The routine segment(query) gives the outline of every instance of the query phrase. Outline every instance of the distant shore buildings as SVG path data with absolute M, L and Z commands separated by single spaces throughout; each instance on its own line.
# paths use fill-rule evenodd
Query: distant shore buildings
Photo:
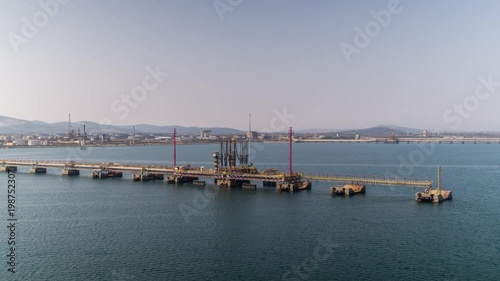
M 90 133 L 83 131 L 76 130 L 74 134 L 63 133 L 23 134 L 1 134 L 1 127 L 0 129 L 0 147 L 32 147 L 55 146 L 118 145 L 144 145 L 167 144 L 173 143 L 173 133 L 167 133 L 158 134 L 139 133 L 110 132 L 106 133 Z M 399 139 L 400 142 L 413 142 L 424 141 L 442 142 L 440 141 L 450 142 L 454 141 L 459 142 L 500 142 L 500 133 L 431 133 L 426 130 L 422 130 L 421 133 L 409 134 L 384 135 L 380 136 L 365 134 L 361 134 L 357 131 L 326 133 L 294 133 L 294 141 L 301 142 L 326 142 L 330 141 L 335 142 L 351 141 L 362 142 L 383 142 L 391 137 Z M 224 138 L 239 139 L 249 139 L 255 142 L 270 142 L 277 141 L 281 142 L 289 140 L 287 132 L 267 133 L 261 133 L 254 131 L 247 131 L 240 134 L 218 135 L 214 135 L 212 130 L 204 129 L 197 134 L 177 134 L 177 139 L 178 143 L 215 143 Z

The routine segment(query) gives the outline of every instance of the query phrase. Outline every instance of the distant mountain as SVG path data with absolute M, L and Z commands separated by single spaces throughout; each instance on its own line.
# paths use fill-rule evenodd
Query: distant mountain
M 389 125 L 379 125 L 371 128 L 361 129 L 348 129 L 350 128 L 342 129 L 305 129 L 295 130 L 296 133 L 320 133 L 324 134 L 333 133 L 358 134 L 382 134 L 386 133 L 390 131 L 389 135 L 393 133 L 402 135 L 413 134 L 422 134 L 422 129 L 417 129 L 405 127 Z
M 423 130 L 417 129 L 398 126 L 386 125 L 380 125 L 371 128 L 361 129 L 340 129 L 342 130 L 316 129 L 298 130 L 294 132 L 301 133 L 306 133 L 339 134 L 345 136 L 353 136 L 358 135 L 372 137 L 384 137 L 391 136 L 393 133 L 397 136 L 405 136 L 409 134 L 421 134 Z
M 161 134 L 162 133 L 172 133 L 175 127 L 178 134 L 184 135 L 191 134 L 199 134 L 203 130 L 211 130 L 213 135 L 238 135 L 245 134 L 245 132 L 240 130 L 230 128 L 216 127 L 202 128 L 204 127 L 194 127 L 172 126 L 174 125 L 166 126 L 160 126 L 144 124 L 135 125 L 136 132 Z M 124 126 L 120 127 L 123 130 L 127 130 L 131 132 L 133 131 L 133 126 Z
M 403 132 L 407 134 L 407 133 L 414 134 L 421 134 L 423 130 L 422 129 L 418 129 L 405 127 L 390 125 L 378 125 L 380 126 L 376 126 L 375 128 L 379 127 L 392 129 L 393 130 Z
M 48 123 L 40 121 L 30 121 L 12 118 L 0 115 L 0 134 L 63 134 L 67 132 L 69 123 L 65 122 Z M 171 125 L 167 126 L 161 126 L 146 124 L 135 124 L 136 133 L 143 134 L 171 134 L 176 127 L 178 135 L 184 135 L 199 134 L 203 129 L 211 130 L 213 135 L 240 135 L 245 134 L 245 131 L 230 128 L 218 127 L 191 127 L 175 126 Z M 376 137 L 382 137 L 391 136 L 393 132 L 395 135 L 400 136 L 411 134 L 420 134 L 423 130 L 398 126 L 386 125 L 381 125 L 372 128 L 353 130 L 345 130 L 334 132 L 343 135 L 356 135 Z M 77 130 L 79 127 L 82 132 L 85 124 L 86 130 L 89 134 L 99 133 L 125 133 L 132 134 L 134 125 L 124 126 L 104 125 L 90 121 L 72 122 L 72 129 Z M 332 130 L 318 129 L 311 129 L 309 130 L 298 130 L 297 133 L 323 133 L 332 132 Z
M 338 132 L 340 134 L 345 136 L 348 135 L 357 135 L 371 137 L 387 137 L 393 134 L 396 136 L 405 136 L 409 134 L 421 134 L 422 130 L 403 127 L 395 126 L 377 126 L 377 127 L 355 130 L 349 130 Z
M 63 134 L 67 132 L 68 128 L 68 123 L 66 122 L 48 123 L 40 121 L 30 121 L 1 116 L 0 117 L 0 134 Z M 136 133 L 149 134 L 171 134 L 174 128 L 176 128 L 178 134 L 181 135 L 199 134 L 203 129 L 212 130 L 212 134 L 217 135 L 240 135 L 245 134 L 245 132 L 237 129 L 218 127 L 210 127 L 206 128 L 198 127 L 168 126 L 160 126 L 145 124 L 135 124 Z M 90 121 L 72 122 L 72 129 L 83 131 L 83 125 L 85 125 L 86 130 L 89 134 L 98 133 L 132 133 L 134 125 L 126 126 L 122 126 L 104 125 Z
M 28 121 L 18 119 L 10 118 L 11 117 L 1 116 L 0 114 L 0 127 L 5 127 L 9 126 L 20 125 L 25 123 Z

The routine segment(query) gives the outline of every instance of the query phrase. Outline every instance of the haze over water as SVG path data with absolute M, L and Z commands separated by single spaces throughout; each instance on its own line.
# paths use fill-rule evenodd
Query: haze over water
M 192 200 L 204 192 L 218 190 L 212 185 L 202 188 L 189 185 L 178 186 L 157 182 L 135 183 L 129 174 L 123 179 L 91 180 L 87 171 L 74 178 L 62 177 L 59 170 L 50 170 L 48 175 L 31 175 L 23 167 L 16 175 L 18 195 L 18 273 L 9 275 L 3 261 L 0 272 L 0 280 L 282 280 L 283 275 L 308 258 L 314 259 L 315 248 L 324 240 L 336 244 L 330 256 L 310 271 L 302 271 L 302 277 L 293 273 L 288 276 L 306 280 L 498 280 L 500 276 L 500 227 L 498 223 L 500 191 L 497 183 L 500 178 L 500 165 L 496 157 L 500 150 L 499 144 L 440 144 L 421 166 L 415 167 L 414 178 L 436 180 L 436 165 L 442 165 L 444 189 L 453 189 L 453 200 L 437 204 L 422 204 L 414 202 L 414 188 L 368 187 L 366 194 L 347 198 L 331 197 L 327 184 L 314 182 L 312 191 L 290 194 L 259 186 L 256 191 L 219 189 L 203 208 L 191 215 L 182 214 L 179 206 L 201 206 Z M 400 155 L 407 158 L 418 146 L 409 144 L 390 145 L 380 144 L 296 144 L 294 148 L 295 169 L 299 172 L 364 176 L 383 176 L 385 172 L 398 173 Z M 172 146 L 89 148 L 80 161 L 161 164 L 171 164 Z M 66 161 L 68 149 L 0 149 L 0 159 L 38 159 Z M 266 144 L 264 150 L 257 152 L 254 162 L 258 168 L 272 167 L 287 168 L 287 146 L 283 144 Z M 178 146 L 178 161 L 208 168 L 211 164 L 211 152 L 217 150 L 217 145 Z M 4 226 L 0 230 L 1 243 L 6 244 L 7 230 Z M 6 192 L 7 175 L 2 173 L 2 190 Z M 7 210 L 5 200 L 0 200 L 0 209 Z

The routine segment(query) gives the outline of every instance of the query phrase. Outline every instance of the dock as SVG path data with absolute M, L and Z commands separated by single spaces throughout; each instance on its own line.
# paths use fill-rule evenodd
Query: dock
M 442 190 L 441 177 L 441 167 L 437 167 L 438 181 L 438 189 L 436 190 L 428 189 L 422 192 L 417 192 L 416 195 L 415 200 L 419 202 L 425 202 L 440 203 L 444 201 L 452 199 L 452 191 L 450 190 Z
M 212 181 L 218 186 L 228 188 L 256 189 L 258 185 L 254 182 L 261 182 L 263 187 L 272 187 L 281 192 L 295 192 L 312 189 L 312 182 L 344 183 L 344 187 L 331 187 L 331 194 L 350 196 L 366 192 L 366 185 L 412 187 L 425 188 L 416 194 L 415 200 L 419 202 L 434 202 L 438 203 L 451 199 L 451 191 L 441 189 L 441 170 L 438 166 L 438 190 L 433 190 L 433 180 L 390 179 L 371 177 L 332 176 L 323 176 L 307 175 L 293 170 L 292 161 L 292 127 L 289 131 L 289 172 L 280 172 L 276 169 L 268 169 L 260 172 L 249 160 L 248 140 L 239 142 L 234 139 L 225 139 L 220 141 L 220 151 L 213 152 L 213 169 L 192 167 L 191 165 L 178 166 L 176 160 L 176 148 L 174 140 L 174 166 L 150 165 L 136 165 L 113 163 L 89 163 L 30 160 L 0 160 L 1 171 L 9 171 L 16 172 L 19 167 L 29 167 L 32 174 L 46 174 L 48 168 L 61 169 L 61 174 L 65 176 L 80 176 L 80 170 L 87 170 L 92 171 L 92 179 L 121 178 L 124 173 L 131 173 L 133 181 L 163 181 L 170 184 L 179 184 L 190 183 L 197 186 L 204 186 L 207 179 Z
M 364 194 L 366 191 L 366 186 L 362 185 L 358 185 L 346 184 L 345 186 L 337 187 L 331 187 L 331 194 L 334 195 L 338 195 L 351 196 L 357 194 Z
M 205 186 L 205 181 L 198 180 L 202 178 L 211 180 L 220 187 L 241 187 L 245 189 L 257 189 L 257 184 L 251 182 L 260 182 L 264 187 L 268 186 L 274 187 L 279 191 L 297 192 L 303 190 L 310 190 L 313 182 L 344 183 L 343 187 L 332 187 L 330 192 L 334 195 L 342 195 L 351 196 L 356 194 L 365 193 L 366 185 L 385 186 L 416 187 L 425 188 L 425 190 L 416 194 L 416 200 L 420 202 L 440 202 L 451 199 L 451 191 L 440 190 L 440 184 L 437 190 L 432 190 L 433 180 L 425 180 L 421 181 L 400 179 L 390 179 L 367 177 L 333 176 L 323 176 L 305 175 L 301 173 L 288 174 L 284 173 L 277 173 L 257 172 L 256 167 L 249 170 L 239 169 L 231 170 L 209 169 L 190 167 L 175 167 L 148 165 L 127 165 L 115 163 L 108 164 L 104 163 L 85 163 L 27 160 L 0 160 L 1 171 L 18 171 L 18 167 L 29 167 L 31 173 L 40 174 L 45 174 L 49 168 L 56 168 L 61 169 L 61 174 L 67 176 L 80 176 L 80 170 L 87 170 L 92 172 L 91 178 L 102 179 L 108 178 L 112 174 L 121 178 L 123 173 L 131 173 L 134 181 L 140 181 L 163 180 L 168 183 L 182 184 L 189 182 L 199 186 Z M 437 181 L 440 181 L 440 173 Z

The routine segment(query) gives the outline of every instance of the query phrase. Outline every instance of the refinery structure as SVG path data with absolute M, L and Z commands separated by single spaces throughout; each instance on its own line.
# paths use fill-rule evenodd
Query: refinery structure
M 144 129 L 136 131 L 136 126 L 115 127 L 91 122 L 87 125 L 83 122 L 72 123 L 71 114 L 68 114 L 68 120 L 65 126 L 58 125 L 56 129 L 40 130 L 36 133 L 30 132 L 30 128 L 39 126 L 33 123 L 27 127 L 24 133 L 22 127 L 15 130 L 0 127 L 0 148 L 21 147 L 48 147 L 71 146 L 103 146 L 154 145 L 173 144 L 175 138 L 171 132 L 157 129 L 153 132 L 148 132 Z M 410 132 L 395 131 L 385 127 L 375 127 L 371 129 L 343 131 L 344 132 L 309 133 L 305 130 L 294 134 L 294 142 L 361 143 L 399 144 L 412 143 L 466 144 L 471 143 L 500 143 L 500 134 L 488 133 L 456 133 L 430 132 L 426 130 L 418 131 L 414 129 Z M 286 131 L 276 132 L 260 132 L 251 130 L 251 114 L 248 131 L 244 131 L 227 128 L 223 131 L 216 128 L 199 128 L 198 132 L 184 129 L 182 134 L 177 134 L 175 137 L 178 144 L 217 143 L 226 139 L 249 140 L 253 142 L 283 142 L 288 141 L 288 135 Z

